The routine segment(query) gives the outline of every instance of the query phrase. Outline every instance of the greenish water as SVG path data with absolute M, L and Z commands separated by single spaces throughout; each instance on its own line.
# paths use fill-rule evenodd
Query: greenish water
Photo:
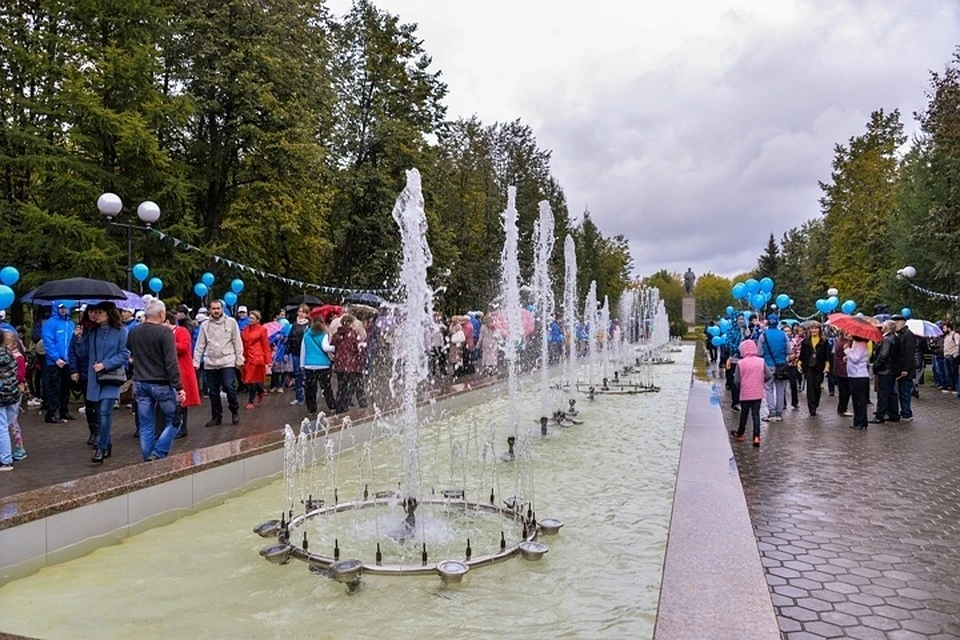
M 100 550 L 0 587 L 0 628 L 8 632 L 46 638 L 650 638 L 653 632 L 694 349 L 686 345 L 674 365 L 654 367 L 661 393 L 632 396 L 601 396 L 596 402 L 578 401 L 585 424 L 530 442 L 531 460 L 520 485 L 534 491 L 538 518 L 557 517 L 566 523 L 560 536 L 541 538 L 551 549 L 540 563 L 518 559 L 471 571 L 461 586 L 443 586 L 438 578 L 364 577 L 362 589 L 352 595 L 339 583 L 309 573 L 303 563 L 273 566 L 257 555 L 266 542 L 251 532 L 253 525 L 278 515 L 286 493 L 282 480 Z M 505 398 L 453 410 L 421 429 L 421 455 L 425 485 L 455 482 L 466 463 L 469 473 L 490 473 L 491 465 L 480 465 L 484 439 L 505 440 L 506 430 L 497 426 L 506 414 Z M 387 438 L 339 457 L 335 465 L 319 465 L 312 473 L 328 492 L 335 482 L 347 500 L 364 484 L 395 477 L 398 439 Z M 359 536 L 360 529 L 383 526 L 381 522 L 350 523 L 345 516 L 323 532 L 319 524 L 310 528 L 312 545 L 328 545 L 330 535 Z M 498 464 L 495 478 L 467 478 L 468 494 L 495 480 L 507 496 L 516 480 L 509 463 Z M 522 421 L 536 431 L 537 391 L 531 387 L 522 391 Z M 476 556 L 485 550 L 483 540 L 474 542 Z M 462 548 L 458 532 L 449 548 Z M 360 544 L 350 552 L 366 553 Z

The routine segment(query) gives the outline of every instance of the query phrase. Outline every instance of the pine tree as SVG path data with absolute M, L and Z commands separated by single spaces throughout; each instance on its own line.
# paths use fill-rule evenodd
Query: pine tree
M 781 259 L 779 247 L 774 238 L 773 232 L 768 238 L 768 243 L 763 254 L 759 257 L 757 267 L 755 272 L 757 280 L 768 276 L 776 282 L 780 269 Z

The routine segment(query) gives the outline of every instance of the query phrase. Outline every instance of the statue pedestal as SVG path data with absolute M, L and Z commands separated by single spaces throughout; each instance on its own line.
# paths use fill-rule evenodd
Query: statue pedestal
M 689 326 L 693 326 L 696 322 L 696 308 L 695 297 L 690 294 L 685 294 L 682 301 L 682 320 Z

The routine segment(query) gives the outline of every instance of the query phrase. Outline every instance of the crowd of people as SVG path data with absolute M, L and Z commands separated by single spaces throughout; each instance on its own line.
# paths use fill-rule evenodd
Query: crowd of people
M 28 408 L 40 408 L 45 423 L 60 424 L 77 420 L 70 409 L 72 394 L 82 396 L 80 412 L 86 420 L 93 463 L 102 464 L 112 453 L 112 415 L 122 397 L 131 404 L 144 461 L 167 457 L 175 439 L 187 436 L 189 410 L 209 398 L 210 415 L 204 427 L 220 427 L 225 421 L 224 403 L 230 415 L 229 426 L 241 422 L 241 396 L 246 393 L 245 411 L 254 411 L 269 393 L 293 392 L 292 405 L 303 405 L 308 413 L 338 414 L 368 404 L 369 381 L 382 344 L 390 343 L 391 311 L 362 305 L 301 305 L 294 310 L 280 310 L 269 323 L 258 310 L 239 305 L 233 317 L 222 300 L 214 300 L 194 313 L 184 304 L 169 312 L 161 301 L 146 295 L 144 309 L 123 308 L 110 301 L 87 305 L 76 312 L 65 304 L 37 309 L 49 315 L 38 318 L 29 334 L 22 326 L 18 331 L 0 319 L 5 344 L 0 353 L 0 469 L 9 470 L 27 454 L 17 416 Z M 495 324 L 495 313 L 474 312 L 446 317 L 438 313 L 423 335 L 431 376 L 437 379 L 493 374 L 499 369 L 505 332 Z M 557 320 L 547 329 L 551 361 L 559 361 L 566 337 Z M 534 359 L 536 349 L 521 347 L 521 359 Z M 578 342 L 586 342 L 587 331 L 578 332 Z
M 960 396 L 960 382 L 958 378 L 958 353 L 960 349 L 960 336 L 949 322 L 938 323 L 944 334 L 935 338 L 917 337 L 907 326 L 907 318 L 895 314 L 878 325 L 882 338 L 878 341 L 862 338 L 814 321 L 791 325 L 772 314 L 764 318 L 739 316 L 718 349 L 707 334 L 707 358 L 723 369 L 732 409 L 741 413 L 738 428 L 730 431 L 736 441 L 744 441 L 748 419 L 753 420 L 752 444 L 760 447 L 761 422 L 783 422 L 788 400 L 793 410 L 800 410 L 800 393 L 804 392 L 808 416 L 816 418 L 825 384 L 830 396 L 837 396 L 837 413 L 851 419 L 850 428 L 865 430 L 870 425 L 913 421 L 912 401 L 919 396 L 918 386 L 924 382 L 926 354 L 931 354 L 934 389 Z M 875 395 L 875 401 L 871 401 L 871 380 Z M 868 415 L 872 403 L 873 415 Z

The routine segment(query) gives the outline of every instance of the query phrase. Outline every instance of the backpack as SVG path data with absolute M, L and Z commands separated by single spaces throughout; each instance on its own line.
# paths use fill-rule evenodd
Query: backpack
M 19 388 L 19 382 L 17 374 L 17 363 L 16 359 L 8 349 L 0 347 L 0 406 L 6 407 L 16 404 L 21 401 L 21 396 Z

